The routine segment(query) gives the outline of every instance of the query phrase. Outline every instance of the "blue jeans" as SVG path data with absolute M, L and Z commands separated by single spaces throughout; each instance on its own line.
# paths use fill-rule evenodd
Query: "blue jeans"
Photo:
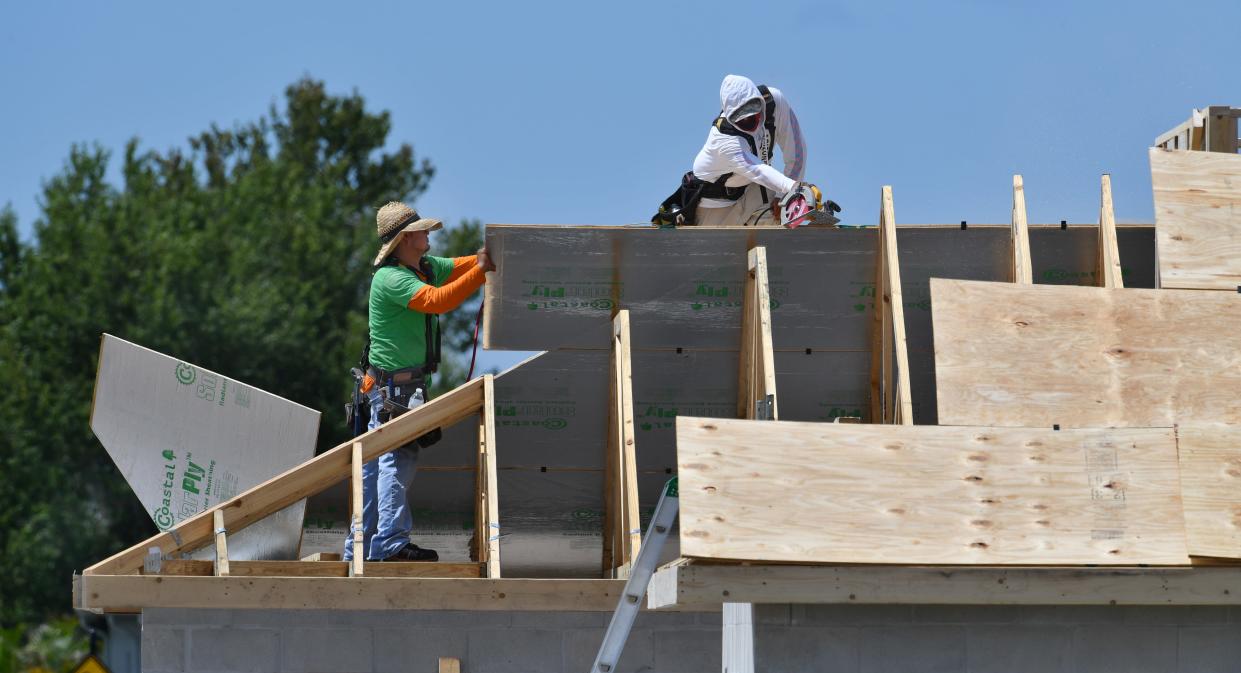
M 407 494 L 415 475 L 419 453 L 417 444 L 412 442 L 363 465 L 363 550 L 367 561 L 379 561 L 392 555 L 409 543 L 409 534 L 413 525 L 412 515 L 407 500 Z M 383 425 L 378 418 L 384 404 L 377 385 L 367 392 L 370 408 L 369 431 Z M 345 542 L 343 558 L 348 561 L 352 559 L 353 525 Z M 409 408 L 421 405 L 426 396 L 412 396 L 409 401 Z

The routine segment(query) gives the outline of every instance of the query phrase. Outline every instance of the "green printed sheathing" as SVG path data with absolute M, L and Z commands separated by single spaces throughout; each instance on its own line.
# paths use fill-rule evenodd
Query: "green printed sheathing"
M 629 309 L 633 349 L 732 350 L 738 348 L 741 298 L 746 266 L 745 253 L 752 245 L 766 245 L 771 289 L 773 343 L 775 350 L 868 350 L 874 298 L 875 229 L 655 229 L 647 227 L 565 227 L 534 225 L 490 225 L 487 240 L 501 265 L 488 284 L 484 344 L 489 349 L 608 349 L 614 310 Z M 939 226 L 898 226 L 898 244 L 910 349 L 930 348 L 929 277 L 1005 281 L 1011 276 L 1011 234 L 1007 225 Z M 1092 285 L 1098 234 L 1095 226 L 1030 226 L 1035 282 Z M 1120 226 L 1118 235 L 1126 287 L 1150 287 L 1154 281 L 1154 238 L 1152 226 Z
M 197 366 L 106 334 L 102 339 L 90 426 L 160 530 L 165 530 L 313 457 L 319 419 L 319 412 Z M 296 558 L 302 525 L 304 500 L 229 536 L 229 558 L 240 560 Z
M 608 349 L 614 310 L 629 309 L 633 348 L 738 349 L 747 251 L 756 244 L 767 247 L 775 348 L 855 349 L 863 346 L 868 327 L 865 311 L 858 311 L 856 295 L 874 280 L 875 231 L 856 229 L 812 229 L 793 232 L 774 229 L 694 229 L 662 230 L 649 227 L 567 227 L 490 225 L 487 230 L 488 245 L 498 259 L 499 270 L 488 281 L 484 341 L 486 348 L 525 350 L 575 348 Z M 820 328 L 828 320 L 833 329 Z

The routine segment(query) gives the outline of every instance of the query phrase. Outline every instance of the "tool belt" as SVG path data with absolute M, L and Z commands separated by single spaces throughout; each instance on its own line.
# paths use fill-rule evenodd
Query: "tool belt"
M 429 400 L 429 388 L 426 383 L 427 367 L 414 367 L 391 371 L 386 371 L 373 366 L 367 367 L 367 374 L 375 380 L 382 403 L 378 416 L 381 423 L 385 423 L 410 411 L 410 399 L 416 395 L 421 395 L 423 404 Z M 346 406 L 347 421 L 355 427 L 355 436 L 366 431 L 360 412 L 363 403 L 369 407 L 369 401 L 366 395 L 360 392 L 361 378 L 355 369 L 355 379 L 359 380 L 355 392 L 355 404 Z M 426 448 L 435 444 L 442 438 L 442 428 L 436 428 L 416 438 L 412 443 L 422 448 Z

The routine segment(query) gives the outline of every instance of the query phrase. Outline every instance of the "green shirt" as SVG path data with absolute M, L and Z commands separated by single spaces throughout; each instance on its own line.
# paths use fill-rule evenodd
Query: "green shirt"
M 377 367 L 389 371 L 424 365 L 426 361 L 427 320 L 432 322 L 432 339 L 438 327 L 432 317 L 409 308 L 408 304 L 414 294 L 427 285 L 417 274 L 402 266 L 394 265 L 379 268 L 372 278 L 369 299 L 370 362 Z M 454 267 L 453 259 L 429 256 L 424 257 L 428 262 L 432 271 L 431 285 L 438 287 L 448 278 Z

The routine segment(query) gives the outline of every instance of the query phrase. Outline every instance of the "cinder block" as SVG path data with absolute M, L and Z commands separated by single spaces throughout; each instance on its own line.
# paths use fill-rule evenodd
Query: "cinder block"
M 189 609 L 167 608 L 147 608 L 142 611 L 142 622 L 144 626 L 160 626 L 169 628 L 178 627 L 191 627 L 215 625 L 220 626 L 233 626 L 238 619 L 237 611 L 224 609 Z M 261 612 L 279 612 L 277 611 L 257 611 Z
M 468 670 L 472 673 L 557 673 L 561 671 L 563 655 L 562 634 L 557 630 L 511 629 L 481 629 L 468 632 Z
M 374 646 L 371 629 L 351 628 L 323 629 L 314 628 L 290 628 L 283 632 L 281 670 L 285 673 L 313 673 L 321 671 L 332 671 L 336 673 L 370 673 L 373 668 Z
M 463 671 L 472 671 L 468 655 L 468 630 L 461 628 L 439 628 L 435 629 L 419 628 L 415 629 L 373 629 L 374 655 L 374 670 L 379 673 L 402 673 L 408 671 L 436 671 L 438 659 L 442 657 L 453 657 L 461 659 Z
M 607 629 L 588 629 L 571 631 L 564 634 L 564 642 L 563 672 L 568 673 L 576 673 L 588 671 L 596 656 Z M 651 630 L 634 628 L 630 633 L 617 668 L 617 673 L 636 673 L 656 670 L 654 666 L 653 639 Z
M 635 626 L 653 629 L 661 629 L 692 626 L 701 626 L 696 613 L 690 612 L 675 612 L 653 611 L 648 610 L 640 612 L 635 622 Z M 719 623 L 717 619 L 717 628 Z
M 1094 673 L 1164 673 L 1177 670 L 1178 628 L 1169 626 L 1099 625 L 1077 626 L 1075 630 L 1072 656 L 1076 664 L 1076 670 Z
M 1020 614 L 1020 609 L 1016 606 L 992 605 L 920 605 L 912 607 L 912 617 L 914 622 L 951 624 L 1003 624 L 1016 622 Z
M 669 629 L 653 631 L 654 670 L 663 673 L 717 673 L 721 670 L 722 634 L 720 630 Z
M 1225 606 L 1128 606 L 1122 609 L 1124 623 L 1139 625 L 1223 625 L 1229 622 L 1229 608 Z
M 869 625 L 887 625 L 911 622 L 911 606 L 895 605 L 810 604 L 795 604 L 790 606 L 790 619 L 793 626 L 841 625 L 846 626 Z
M 787 604 L 755 604 L 753 613 L 755 625 L 781 625 L 786 626 L 791 625 L 791 606 Z M 720 615 L 715 613 L 715 623 L 720 624 Z
M 1179 628 L 1178 670 L 1184 673 L 1235 673 L 1241 669 L 1241 624 L 1232 624 L 1224 626 L 1192 626 Z
M 511 626 L 514 615 L 519 612 L 508 610 L 481 610 L 473 611 L 451 610 L 401 610 L 399 611 L 381 611 L 377 614 L 367 616 L 365 624 L 374 628 L 455 628 L 464 629 Z
M 1075 669 L 1072 654 L 1074 627 L 1066 625 L 1023 624 L 1019 625 L 979 625 L 967 627 L 967 670 L 972 673 L 1073 673 Z
M 802 673 L 814 671 L 830 671 L 834 673 L 857 673 L 859 665 L 859 637 L 860 629 L 852 627 L 768 627 L 758 626 L 756 630 L 754 643 L 755 651 L 755 671 L 766 673 Z
M 891 627 L 865 627 L 860 630 L 859 641 L 859 671 L 866 673 L 912 672 L 925 673 L 959 673 L 965 670 L 966 652 L 965 631 L 963 627 L 942 625 L 907 625 Z
M 595 628 L 607 625 L 612 613 L 608 612 L 590 612 L 586 611 L 568 612 L 522 611 L 512 611 L 509 616 L 509 624 L 515 628 L 568 629 L 586 629 Z
M 1018 621 L 1024 623 L 1073 624 L 1082 625 L 1117 624 L 1124 621 L 1125 611 L 1119 606 L 1025 606 L 1020 609 Z
M 143 627 L 141 639 L 141 666 L 143 671 L 157 670 L 171 672 L 185 672 L 186 646 L 186 629 L 177 628 Z
M 187 672 L 194 673 L 268 673 L 278 670 L 280 650 L 280 635 L 278 631 L 267 629 L 246 629 L 204 627 L 189 630 L 187 639 L 189 647 Z

